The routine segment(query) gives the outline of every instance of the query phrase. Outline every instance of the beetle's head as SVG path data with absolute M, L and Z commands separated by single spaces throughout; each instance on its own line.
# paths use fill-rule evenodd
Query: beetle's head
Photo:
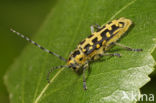
M 67 65 L 76 71 L 77 71 L 84 65 L 86 61 L 86 57 L 85 56 L 79 49 L 75 49 L 70 55 L 67 62 Z

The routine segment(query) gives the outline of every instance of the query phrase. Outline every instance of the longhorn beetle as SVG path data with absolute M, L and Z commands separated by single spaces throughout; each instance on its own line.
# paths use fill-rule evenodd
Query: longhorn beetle
M 85 70 L 86 70 L 88 66 L 90 61 L 96 60 L 103 56 L 115 56 L 120 57 L 120 54 L 116 53 L 107 53 L 108 49 L 109 50 L 112 45 L 116 45 L 121 47 L 127 50 L 132 51 L 142 51 L 142 49 L 134 49 L 118 43 L 116 42 L 128 29 L 131 26 L 132 22 L 130 19 L 127 19 L 123 17 L 120 18 L 115 20 L 114 20 L 103 26 L 96 25 L 92 25 L 91 28 L 91 35 L 90 35 L 78 44 L 75 50 L 70 54 L 68 59 L 67 60 L 65 59 L 61 56 L 43 47 L 37 43 L 20 33 L 11 28 L 10 30 L 31 43 L 35 45 L 44 51 L 49 53 L 57 57 L 61 60 L 66 62 L 66 65 L 62 65 L 52 68 L 48 73 L 47 78 L 48 82 L 50 82 L 49 77 L 50 73 L 55 69 L 66 67 L 64 68 L 71 68 L 75 71 L 77 72 L 78 71 L 81 69 L 83 70 L 83 87 L 86 91 L 87 87 L 86 85 Z M 96 29 L 96 31 L 93 30 Z

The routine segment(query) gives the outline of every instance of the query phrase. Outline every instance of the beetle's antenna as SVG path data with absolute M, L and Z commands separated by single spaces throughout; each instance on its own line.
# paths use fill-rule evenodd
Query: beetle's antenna
M 35 42 L 29 38 L 18 32 L 11 28 L 10 31 L 14 33 L 28 41 L 38 47 L 42 50 L 49 53 L 50 54 L 51 54 L 57 57 L 61 60 L 65 61 L 66 63 L 66 59 L 65 59 L 61 56 L 47 49 Z
M 47 80 L 49 84 L 50 82 L 49 77 L 51 72 L 52 74 L 53 70 L 65 67 L 69 68 L 68 67 L 70 66 L 65 65 L 61 65 L 56 67 L 51 68 L 49 72 L 48 71 Z

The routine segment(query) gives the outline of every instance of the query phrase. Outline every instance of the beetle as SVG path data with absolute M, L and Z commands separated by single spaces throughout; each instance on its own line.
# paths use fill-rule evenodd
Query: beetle
M 49 76 L 51 72 L 55 69 L 66 67 L 64 68 L 71 68 L 75 71 L 78 72 L 81 68 L 83 71 L 83 87 L 85 91 L 87 89 L 86 82 L 85 72 L 88 67 L 90 61 L 94 61 L 102 57 L 103 56 L 115 56 L 120 57 L 121 55 L 117 53 L 107 53 L 110 48 L 114 45 L 116 45 L 126 49 L 126 50 L 133 51 L 142 51 L 142 49 L 134 49 L 119 43 L 117 43 L 117 40 L 120 39 L 123 34 L 128 30 L 132 23 L 133 22 L 129 19 L 122 17 L 121 18 L 113 20 L 105 25 L 101 26 L 97 24 L 91 26 L 91 35 L 90 35 L 79 43 L 76 48 L 69 56 L 67 60 L 61 56 L 45 48 L 27 37 L 11 28 L 10 30 L 31 43 L 35 45 L 44 51 L 49 53 L 57 57 L 61 60 L 66 62 L 66 65 L 61 65 L 53 68 L 48 72 L 47 79 L 50 84 Z M 96 30 L 96 31 L 94 30 L 95 28 Z

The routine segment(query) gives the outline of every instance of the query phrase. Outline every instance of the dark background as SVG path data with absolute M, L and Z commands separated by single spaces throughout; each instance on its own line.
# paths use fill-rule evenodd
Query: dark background
M 54 5 L 56 0 L 12 0 L 0 0 L 0 44 L 0 67 L 1 65 L 0 72 L 0 102 L 3 103 L 9 103 L 9 95 L 5 86 L 4 83 L 3 79 L 4 75 L 7 71 L 7 70 L 18 56 L 19 56 L 23 49 L 28 43 L 24 40 L 18 37 L 13 32 L 12 34 L 9 30 L 11 26 L 12 27 L 26 35 L 30 37 L 32 37 L 38 30 L 46 18 L 46 17 L 51 10 Z
M 7 71 L 16 58 L 19 56 L 23 49 L 28 43 L 24 40 L 18 37 L 13 32 L 12 34 L 9 30 L 11 26 L 12 27 L 16 29 L 18 31 L 32 38 L 34 38 L 32 36 L 37 32 L 46 18 L 48 14 L 52 9 L 55 4 L 56 4 L 56 0 L 10 0 L 0 0 L 0 14 L 1 12 L 0 19 L 0 67 L 1 65 L 0 72 L 0 102 L 3 103 L 9 103 L 9 95 L 7 91 L 7 89 L 4 84 L 3 77 L 4 75 Z M 154 72 L 150 77 L 152 78 L 150 82 L 145 86 L 141 89 L 142 93 L 153 94 L 153 92 L 156 96 L 156 72 Z M 156 59 L 156 49 L 153 55 Z

